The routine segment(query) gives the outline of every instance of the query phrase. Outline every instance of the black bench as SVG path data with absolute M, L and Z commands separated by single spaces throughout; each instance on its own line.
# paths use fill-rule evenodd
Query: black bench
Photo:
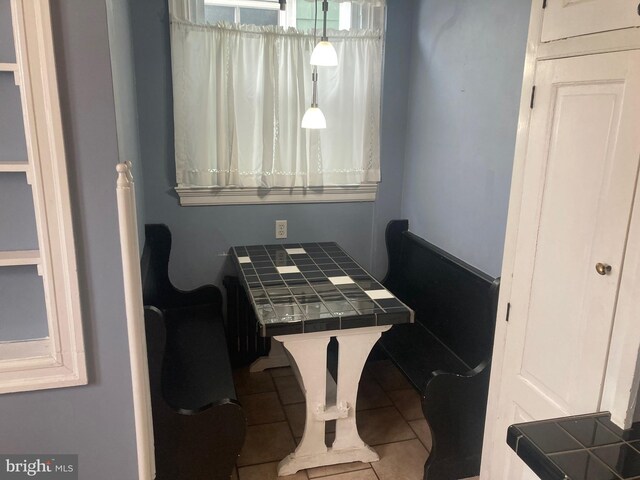
M 236 396 L 223 325 L 221 292 L 211 284 L 188 292 L 177 290 L 169 281 L 168 266 L 171 243 L 171 235 L 166 225 L 145 225 L 146 240 L 141 262 L 145 311 L 145 323 L 153 418 L 157 480 L 229 479 L 244 441 L 246 430 L 246 418 Z
M 389 358 L 395 363 L 421 395 L 423 411 L 432 433 L 433 447 L 425 465 L 424 480 L 455 480 L 479 475 L 487 399 L 499 280 L 490 277 L 408 231 L 408 220 L 394 220 L 387 225 L 386 240 L 389 262 L 388 272 L 382 284 L 416 312 L 415 323 L 395 326 L 381 337 L 380 346 Z

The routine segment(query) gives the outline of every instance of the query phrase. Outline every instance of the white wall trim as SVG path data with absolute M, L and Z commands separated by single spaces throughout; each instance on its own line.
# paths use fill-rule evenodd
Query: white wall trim
M 228 205 L 251 204 L 315 203 L 362 202 L 375 202 L 378 188 L 378 184 L 364 184 L 360 185 L 320 187 L 266 188 L 176 187 L 175 189 L 180 199 L 181 206 Z

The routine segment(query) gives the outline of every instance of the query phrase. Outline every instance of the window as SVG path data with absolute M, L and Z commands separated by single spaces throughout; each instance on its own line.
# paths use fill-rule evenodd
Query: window
M 302 116 L 311 103 L 312 89 L 310 55 L 322 32 L 322 10 L 318 8 L 317 32 L 313 29 L 316 2 L 287 0 L 287 12 L 281 13 L 278 2 L 267 0 L 201 0 L 201 9 L 182 10 L 185 1 L 194 2 L 199 0 L 172 0 L 172 19 L 171 26 L 177 190 L 183 205 L 230 203 L 275 203 L 305 201 L 372 201 L 380 179 L 379 144 L 384 5 L 367 0 L 363 4 L 329 1 L 328 34 L 338 53 L 338 67 L 318 67 L 319 105 L 328 120 L 326 130 L 305 130 L 300 127 Z
M 214 24 L 218 22 L 225 22 L 237 24 L 249 24 L 261 26 L 269 25 L 286 27 L 287 26 L 296 26 L 296 19 L 295 15 L 290 6 L 286 11 L 281 11 L 279 2 L 272 0 L 205 0 L 204 7 L 204 19 L 207 23 Z
M 237 24 L 269 25 L 285 27 L 294 27 L 301 31 L 313 31 L 315 24 L 320 29 L 322 25 L 322 13 L 319 8 L 317 22 L 315 14 L 316 5 L 315 1 L 303 0 L 287 0 L 286 9 L 281 12 L 279 2 L 275 0 L 204 0 L 204 22 L 212 24 L 219 22 L 225 22 Z M 327 30 L 349 30 L 382 29 L 384 25 L 384 6 L 380 4 L 345 2 L 340 3 L 330 2 L 327 18 Z

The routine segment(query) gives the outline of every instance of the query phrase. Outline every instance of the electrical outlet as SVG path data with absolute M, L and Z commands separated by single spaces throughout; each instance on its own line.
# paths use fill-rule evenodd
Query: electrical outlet
M 275 223 L 275 238 L 278 239 L 286 239 L 287 237 L 287 220 L 276 220 Z

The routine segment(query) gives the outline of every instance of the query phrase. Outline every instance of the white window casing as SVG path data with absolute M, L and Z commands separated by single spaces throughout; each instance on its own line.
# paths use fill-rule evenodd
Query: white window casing
M 72 223 L 68 180 L 57 84 L 49 4 L 49 0 L 11 0 L 11 6 L 16 58 L 13 70 L 20 92 L 28 159 L 17 159 L 15 164 L 0 163 L 0 174 L 24 171 L 32 189 L 38 236 L 38 250 L 0 252 L 0 269 L 23 265 L 35 265 L 43 280 L 49 334 L 44 338 L 0 342 L 0 393 L 63 387 L 86 384 L 87 378 L 76 262 L 76 254 Z
M 327 119 L 328 129 L 319 131 L 302 129 L 300 125 L 303 114 L 311 102 L 311 67 L 308 60 L 315 44 L 313 32 L 301 32 L 290 28 L 198 23 L 197 8 L 183 9 L 184 0 L 170 1 L 172 17 L 171 30 L 177 192 L 182 205 L 195 205 L 374 201 L 380 179 L 380 118 L 383 40 L 383 30 L 332 30 L 329 35 L 340 59 L 338 67 L 319 67 L 319 105 Z M 367 4 L 340 3 L 340 26 L 352 28 L 352 13 L 362 22 L 361 10 L 375 8 Z M 254 0 L 206 0 L 206 4 L 246 7 L 255 2 L 278 8 L 278 2 Z M 287 0 L 287 9 L 292 10 L 296 1 Z

